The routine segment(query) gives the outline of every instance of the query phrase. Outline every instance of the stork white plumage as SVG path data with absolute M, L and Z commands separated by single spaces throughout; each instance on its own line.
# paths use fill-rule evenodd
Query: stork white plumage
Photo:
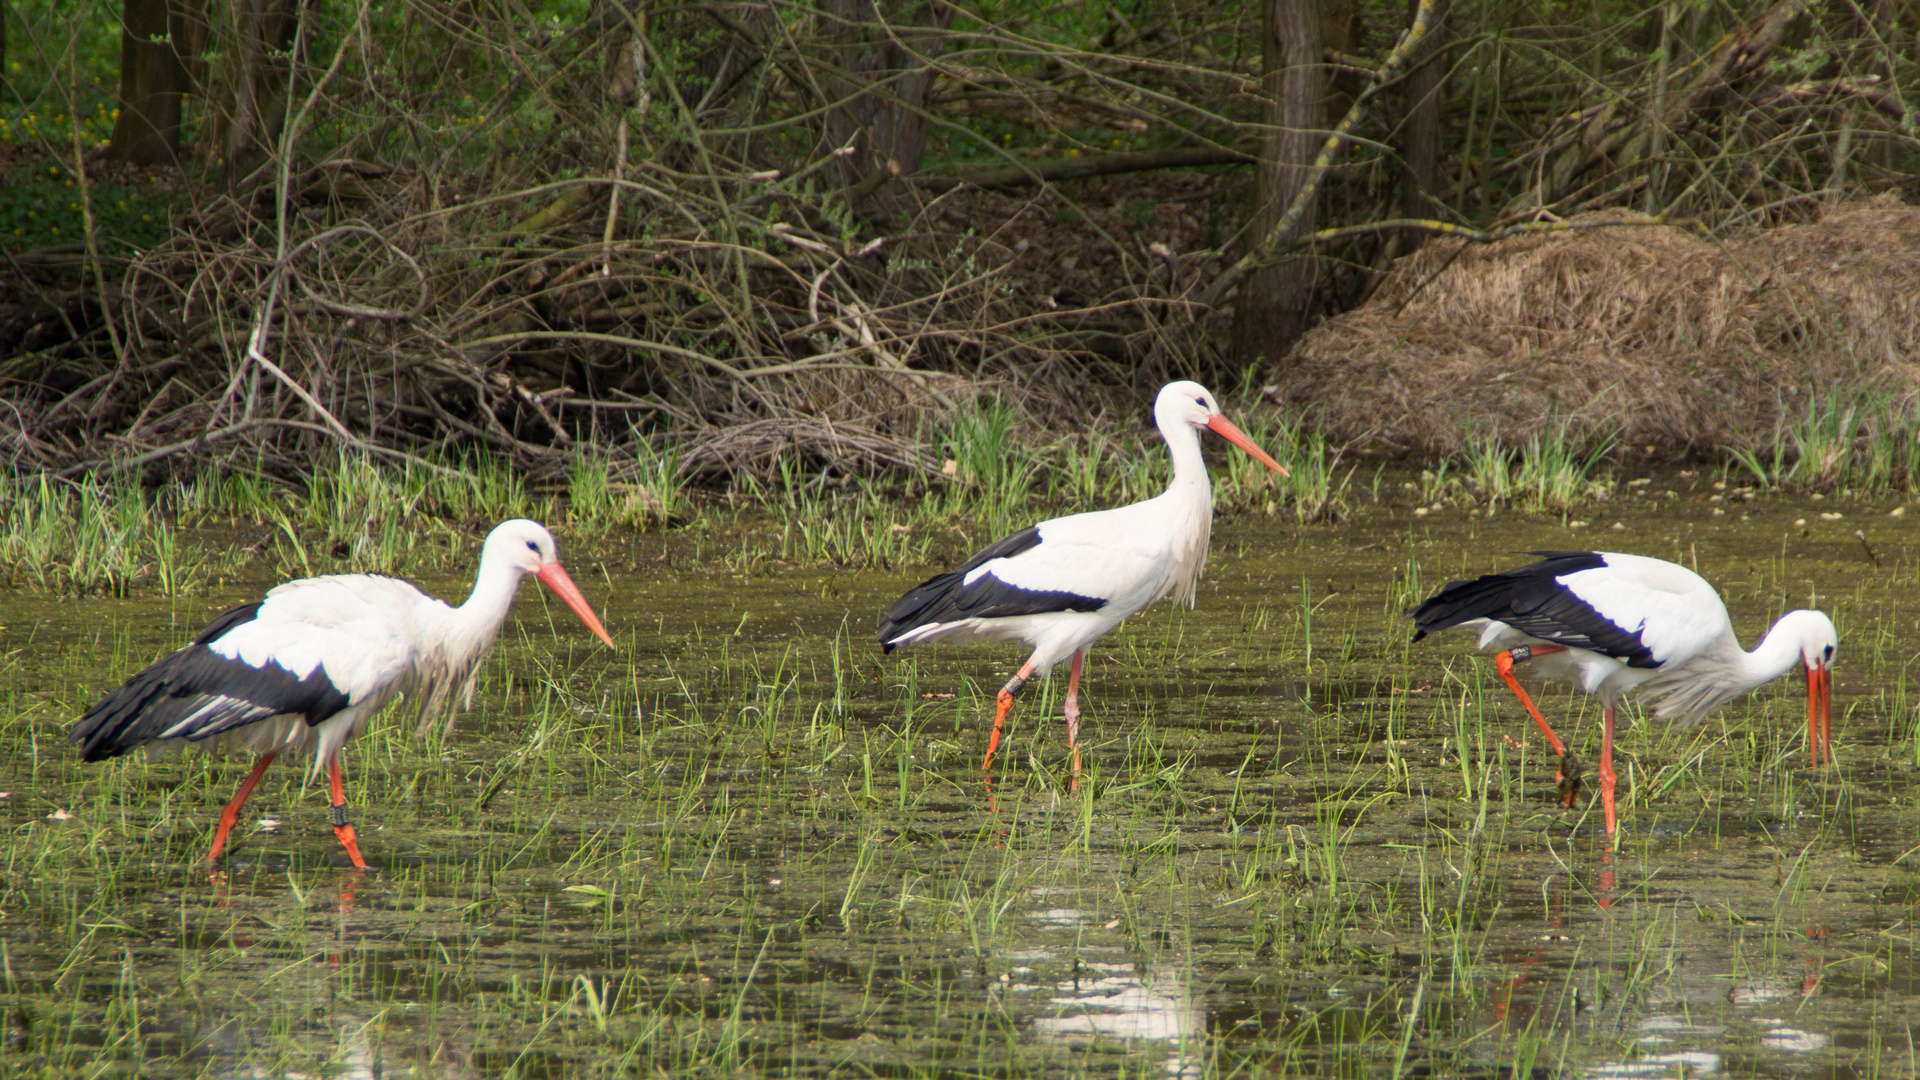
M 1008 640 L 1025 642 L 1034 652 L 998 693 L 995 723 L 982 767 L 990 769 L 1013 697 L 1035 673 L 1072 658 L 1064 709 L 1076 777 L 1080 769 L 1078 688 L 1087 647 L 1132 614 L 1172 593 L 1192 607 L 1207 552 L 1212 514 L 1211 488 L 1200 446 L 1199 430 L 1212 430 L 1283 476 L 1287 470 L 1224 417 L 1211 392 L 1193 381 L 1179 381 L 1161 388 L 1154 407 L 1155 422 L 1172 455 L 1173 477 L 1164 494 L 1129 506 L 1047 520 L 993 543 L 956 570 L 927 579 L 889 607 L 877 634 L 885 650 L 930 641 Z
M 1712 586 L 1690 569 L 1663 560 L 1621 553 L 1537 551 L 1541 562 L 1468 581 L 1452 582 L 1413 611 L 1417 641 L 1431 632 L 1457 626 L 1479 631 L 1479 649 L 1498 649 L 1496 668 L 1562 758 L 1561 791 L 1570 807 L 1578 786 L 1578 766 L 1513 674 L 1514 664 L 1534 659 L 1545 677 L 1571 677 L 1605 706 L 1599 772 L 1607 833 L 1616 833 L 1615 780 L 1611 759 L 1616 706 L 1621 696 L 1636 689 L 1657 701 L 1656 716 L 1691 725 L 1721 705 L 1802 665 L 1808 679 L 1808 749 L 1814 765 L 1831 758 L 1831 668 L 1837 649 L 1837 632 L 1826 614 L 1810 609 L 1783 614 L 1752 652 L 1741 649 L 1724 604 Z
M 469 705 L 478 664 L 491 646 L 525 575 L 541 580 L 610 648 L 613 641 L 558 561 L 553 537 L 537 522 L 514 518 L 494 528 L 484 544 L 474 587 L 466 603 L 456 608 L 399 579 L 380 575 L 333 575 L 290 581 L 269 591 L 263 601 L 229 610 L 216 618 L 194 641 L 140 672 L 90 710 L 68 734 L 91 762 L 144 747 L 163 753 L 193 743 L 259 754 L 253 770 L 222 814 L 207 860 L 217 859 L 244 803 L 270 762 L 285 750 L 312 750 L 314 777 L 324 764 L 330 771 L 332 824 L 355 867 L 366 868 L 346 812 L 339 752 L 379 711 L 403 692 L 421 702 L 419 734 L 424 735 L 441 715 L 451 730 L 456 696 Z

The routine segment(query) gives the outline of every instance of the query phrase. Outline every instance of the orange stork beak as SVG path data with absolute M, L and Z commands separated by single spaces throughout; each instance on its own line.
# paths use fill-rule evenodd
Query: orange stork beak
M 1270 455 L 1256 444 L 1235 425 L 1221 415 L 1215 415 L 1208 422 L 1208 428 L 1237 446 L 1261 463 L 1285 476 L 1290 475 L 1286 469 Z
M 1815 766 L 1831 761 L 1831 673 L 1824 664 L 1818 663 L 1807 667 L 1809 723 L 1808 742 L 1810 760 Z
M 538 579 L 550 589 L 578 616 L 591 632 L 611 648 L 616 647 L 600 621 L 558 560 L 543 565 L 537 573 Z

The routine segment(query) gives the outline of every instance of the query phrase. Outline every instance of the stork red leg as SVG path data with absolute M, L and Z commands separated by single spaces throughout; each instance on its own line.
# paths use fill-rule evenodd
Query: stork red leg
M 1514 664 L 1539 656 L 1566 651 L 1566 646 L 1541 645 L 1537 646 L 1523 646 L 1495 655 L 1496 670 L 1523 705 L 1544 735 L 1561 761 L 1556 780 L 1564 806 L 1571 808 L 1579 788 L 1579 765 L 1537 708 L 1530 696 L 1513 674 Z
M 355 868 L 361 870 L 368 868 L 358 848 L 356 833 L 348 819 L 340 759 L 335 755 L 329 766 L 330 770 L 331 802 L 330 815 L 336 835 L 346 850 Z
M 983 761 L 983 770 L 990 769 L 1003 733 L 1004 723 L 1014 697 L 1030 678 L 1035 667 L 1035 660 L 1030 657 L 1026 664 L 1002 687 L 997 696 L 997 710 L 988 748 Z
M 1081 676 L 1085 653 L 1083 648 L 1072 655 L 1067 691 L 1063 707 L 1063 712 L 1067 726 L 1069 744 L 1073 755 L 1073 780 L 1076 788 L 1081 769 L 1081 755 L 1078 737 L 1080 712 L 1077 700 L 1078 683 Z
M 229 833 L 237 822 L 239 812 L 267 768 L 277 754 L 277 750 L 261 755 L 247 778 L 222 812 L 211 847 L 204 859 L 209 863 L 217 860 L 224 848 Z
M 1601 757 L 1598 771 L 1601 785 L 1601 791 L 1607 834 L 1611 837 L 1617 832 L 1617 818 L 1615 796 L 1616 775 L 1612 763 L 1612 754 L 1615 725 L 1615 704 L 1609 700 L 1604 710 Z

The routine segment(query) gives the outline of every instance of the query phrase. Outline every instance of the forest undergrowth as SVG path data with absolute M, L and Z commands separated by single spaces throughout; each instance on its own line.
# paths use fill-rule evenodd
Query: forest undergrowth
M 1794 0 L 1735 7 L 1543 8 L 1518 0 L 1405 5 L 1353 0 L 1317 4 L 1325 109 L 1305 122 L 1319 144 L 1292 166 L 1272 159 L 1277 114 L 1259 26 L 1297 11 L 1278 0 L 1108 5 L 703 5 L 649 12 L 575 0 L 528 14 L 509 4 L 290 5 L 207 13 L 173 86 L 133 108 L 117 9 L 76 21 L 59 4 L 12 3 L 0 112 L 0 442 L 17 475 L 181 483 L 231 462 L 296 485 L 341 453 L 427 470 L 463 454 L 501 457 L 540 491 L 569 485 L 580 460 L 601 461 L 626 486 L 669 457 L 679 479 L 708 490 L 772 484 L 785 471 L 833 483 L 936 484 L 944 458 L 923 451 L 925 433 L 1002 400 L 1047 439 L 1089 438 L 1097 419 L 1129 415 L 1167 378 L 1196 377 L 1220 390 L 1266 382 L 1339 441 L 1463 461 L 1470 442 L 1491 439 L 1526 461 L 1535 424 L 1500 422 L 1557 394 L 1581 456 L 1614 438 L 1709 460 L 1731 452 L 1789 467 L 1774 449 L 1827 405 L 1869 386 L 1909 413 L 1911 385 L 1874 376 L 1887 360 L 1821 292 L 1758 371 L 1795 391 L 1767 410 L 1575 407 L 1606 395 L 1573 365 L 1532 364 L 1534 382 L 1497 381 L 1471 340 L 1401 351 L 1405 401 L 1472 400 L 1425 439 L 1355 385 L 1373 356 L 1339 337 L 1410 339 L 1396 327 L 1469 338 L 1486 324 L 1473 310 L 1408 309 L 1512 278 L 1541 248 L 1763 252 L 1774 235 L 1867 196 L 1912 199 L 1915 149 L 1902 87 L 1914 81 L 1907 8 L 1831 11 Z M 1292 300 L 1310 338 L 1247 353 L 1233 328 L 1264 311 L 1244 288 L 1273 265 L 1307 283 Z M 1682 401 L 1702 345 L 1685 319 L 1640 329 L 1637 362 Z M 1283 166 L 1314 178 L 1266 230 L 1260 178 Z M 1748 256 L 1729 272 L 1752 290 L 1795 276 Z M 1561 287 L 1619 294 L 1570 265 Z M 1890 440 L 1863 421 L 1856 444 Z

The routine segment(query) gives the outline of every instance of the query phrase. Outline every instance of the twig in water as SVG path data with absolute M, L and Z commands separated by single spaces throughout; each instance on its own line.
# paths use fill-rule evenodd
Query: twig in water
M 1880 567 L 1881 561 L 1868 542 L 1863 530 L 1855 529 L 1854 534 L 1855 538 L 1859 541 L 1873 565 L 1876 569 Z

